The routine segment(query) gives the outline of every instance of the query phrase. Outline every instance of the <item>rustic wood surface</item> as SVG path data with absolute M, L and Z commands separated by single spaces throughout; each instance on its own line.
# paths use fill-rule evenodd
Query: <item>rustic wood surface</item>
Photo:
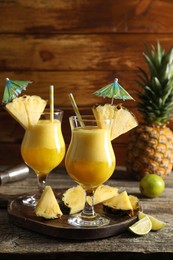
M 87 0 L 83 1 L 79 0 L 75 1 L 55 0 L 31 0 L 27 1 L 23 0 L 0 0 L 1 8 L 1 14 L 0 18 L 1 28 L 1 32 L 6 33 L 46 33 L 44 34 L 53 33 L 65 33 L 63 32 L 72 33 L 116 33 L 114 32 L 123 33 L 166 33 L 173 33 L 172 7 L 172 0 L 159 0 L 155 1 L 151 0 L 130 0 L 106 0 L 108 1 L 98 0 L 93 1 Z
M 118 76 L 121 85 L 135 98 L 136 102 L 127 101 L 123 104 L 134 113 L 139 121 L 143 120 L 136 109 L 137 100 L 135 89 L 139 88 L 136 82 L 137 74 L 137 65 L 146 68 L 143 56 L 144 44 L 146 43 L 155 45 L 158 39 L 167 50 L 172 44 L 173 22 L 172 16 L 173 10 L 173 1 L 167 0 L 130 0 L 110 0 L 106 1 L 102 0 L 79 0 L 73 1 L 57 0 L 0 0 L 0 99 L 2 99 L 6 78 L 22 80 L 30 80 L 34 82 L 27 88 L 26 95 L 38 95 L 47 100 L 49 96 L 49 85 L 54 84 L 55 88 L 55 106 L 64 110 L 63 131 L 66 144 L 69 145 L 70 135 L 68 118 L 73 112 L 67 93 L 72 92 L 81 111 L 91 112 L 91 107 L 97 103 L 111 102 L 94 96 L 94 91 L 111 82 Z M 20 144 L 23 134 L 23 130 L 0 106 L 0 163 L 6 163 L 8 158 L 12 164 L 20 161 Z M 129 139 L 127 134 L 116 139 L 113 144 L 115 150 L 119 150 L 117 165 L 125 165 L 126 145 Z M 173 122 L 169 126 L 173 130 Z
M 133 181 L 124 170 L 124 168 L 117 168 L 113 176 L 107 183 L 121 188 L 126 189 L 128 193 L 138 196 L 144 212 L 152 215 L 166 222 L 167 224 L 165 228 L 157 232 L 151 232 L 144 236 L 139 237 L 127 231 L 119 235 L 104 239 L 88 241 L 77 241 L 61 239 L 57 239 L 50 237 L 18 227 L 8 221 L 8 217 L 6 208 L 0 208 L 0 259 L 32 259 L 52 259 L 75 259 L 89 259 L 89 257 L 99 257 L 102 259 L 121 257 L 120 259 L 155 259 L 157 256 L 160 259 L 172 259 L 173 255 L 173 207 L 172 190 L 173 176 L 171 175 L 166 181 L 166 187 L 164 192 L 161 196 L 154 199 L 150 199 L 142 197 L 139 191 L 139 184 L 137 181 Z M 21 194 L 27 192 L 34 192 L 36 189 L 36 178 L 33 172 L 30 173 L 29 177 L 25 180 L 5 185 L 0 187 L 0 196 L 2 199 L 2 194 L 11 195 Z M 48 176 L 48 183 L 54 188 L 66 188 L 74 186 L 75 184 L 68 176 L 64 168 L 58 168 Z

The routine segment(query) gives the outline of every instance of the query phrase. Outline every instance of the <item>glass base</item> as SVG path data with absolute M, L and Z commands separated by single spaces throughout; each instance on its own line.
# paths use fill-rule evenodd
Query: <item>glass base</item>
M 89 217 L 84 217 L 80 214 L 79 214 L 71 216 L 68 220 L 68 223 L 71 225 L 79 227 L 98 227 L 106 225 L 108 225 L 110 222 L 109 218 L 104 217 L 98 214 L 96 214 L 96 216 L 88 218 Z
M 36 207 L 36 206 L 38 202 L 38 200 L 36 194 L 34 195 L 28 195 L 23 197 L 22 200 L 22 204 L 25 206 L 32 207 Z

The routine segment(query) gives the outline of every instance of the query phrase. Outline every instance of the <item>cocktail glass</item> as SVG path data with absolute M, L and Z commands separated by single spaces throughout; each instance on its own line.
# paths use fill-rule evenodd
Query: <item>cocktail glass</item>
M 66 168 L 68 173 L 74 181 L 82 186 L 85 191 L 86 195 L 86 199 L 85 206 L 82 212 L 78 214 L 72 215 L 68 218 L 68 223 L 75 226 L 88 227 L 97 227 L 109 224 L 109 219 L 95 212 L 94 207 L 94 192 L 96 188 L 105 182 L 110 178 L 114 171 L 115 167 L 115 156 L 112 145 L 110 139 L 110 132 L 111 120 L 98 121 L 97 122 L 93 116 L 83 116 L 81 117 L 73 116 L 69 118 L 71 129 L 71 141 L 65 158 L 65 162 Z M 89 196 L 91 199 L 87 200 Z
M 41 116 L 37 124 L 31 126 L 26 129 L 22 143 L 21 147 L 21 151 L 22 157 L 26 164 L 36 173 L 38 185 L 38 192 L 31 196 L 26 196 L 23 200 L 23 204 L 29 206 L 36 206 L 38 200 L 46 184 L 46 180 L 48 175 L 54 168 L 58 166 L 63 159 L 65 154 L 65 145 L 61 129 L 61 124 L 63 115 L 63 111 L 59 110 L 55 110 L 53 114 L 53 120 L 50 113 L 50 112 L 45 111 Z

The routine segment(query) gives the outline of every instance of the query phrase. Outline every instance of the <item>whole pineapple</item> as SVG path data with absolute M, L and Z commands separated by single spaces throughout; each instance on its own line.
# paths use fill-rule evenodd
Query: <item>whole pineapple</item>
M 167 52 L 163 49 L 160 43 L 158 41 L 156 49 L 153 45 L 150 49 L 147 45 L 146 48 L 146 53 L 144 53 L 144 57 L 149 69 L 149 75 L 141 68 L 139 68 L 139 79 L 138 83 L 142 89 L 141 91 L 137 91 L 139 99 L 139 103 L 137 105 L 138 110 L 143 117 L 143 122 L 138 125 L 131 134 L 129 143 L 127 149 L 126 162 L 127 169 L 133 177 L 139 180 L 145 175 L 154 173 L 166 178 L 171 172 L 173 165 L 173 133 L 168 126 L 169 122 L 173 119 L 173 47 Z

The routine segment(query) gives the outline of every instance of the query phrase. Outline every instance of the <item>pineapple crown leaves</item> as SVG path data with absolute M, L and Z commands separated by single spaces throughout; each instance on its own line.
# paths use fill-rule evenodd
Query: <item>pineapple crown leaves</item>
M 153 45 L 150 49 L 146 44 L 146 53 L 143 54 L 149 70 L 149 74 L 142 68 L 138 67 L 139 73 L 137 82 L 141 87 L 143 91 L 142 92 L 137 90 L 137 94 L 140 100 L 137 106 L 139 111 L 143 116 L 143 118 L 146 122 L 160 124 L 160 125 L 165 124 L 170 120 L 173 120 L 173 47 L 167 52 L 163 49 L 159 42 L 157 44 L 157 50 Z

